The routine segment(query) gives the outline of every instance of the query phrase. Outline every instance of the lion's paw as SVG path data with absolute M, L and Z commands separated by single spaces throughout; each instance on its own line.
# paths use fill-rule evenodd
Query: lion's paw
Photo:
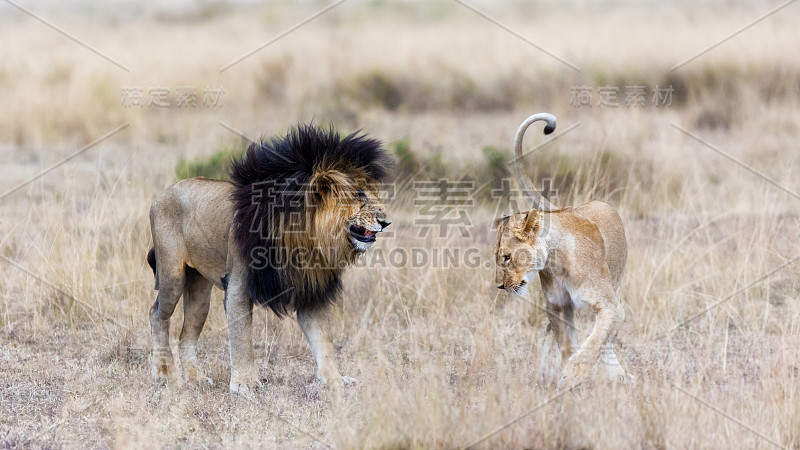
M 204 385 L 213 386 L 214 384 L 213 380 L 208 377 L 203 376 L 203 377 L 198 378 L 193 380 L 192 381 L 198 384 Z
M 165 386 L 169 382 L 176 378 L 176 370 L 174 365 L 166 362 L 161 362 L 155 363 L 151 366 L 151 375 L 156 385 L 161 386 Z
M 210 378 L 206 376 L 204 372 L 195 365 L 190 365 L 184 372 L 184 376 L 186 381 L 192 383 L 203 385 L 213 386 L 214 384 Z
M 358 384 L 358 380 L 352 377 L 347 376 L 343 376 L 336 374 L 338 375 L 327 376 L 327 377 L 318 375 L 316 381 L 319 386 L 325 387 L 329 387 L 334 389 L 338 389 L 344 386 L 350 386 Z
M 250 376 L 238 377 L 232 377 L 229 387 L 230 393 L 235 394 L 243 395 L 247 395 L 257 388 L 260 388 L 262 385 L 261 381 L 254 375 Z

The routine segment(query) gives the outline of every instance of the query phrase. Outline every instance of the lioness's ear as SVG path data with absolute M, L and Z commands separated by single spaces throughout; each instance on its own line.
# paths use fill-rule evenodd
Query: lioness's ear
M 538 230 L 539 226 L 539 215 L 537 210 L 530 210 L 526 215 L 523 224 L 522 228 L 522 232 L 526 234 L 533 233 L 535 234 Z
M 507 222 L 510 217 L 511 216 L 505 216 L 500 218 L 499 218 L 494 221 L 494 225 L 495 229 L 499 228 L 500 225 L 506 222 Z

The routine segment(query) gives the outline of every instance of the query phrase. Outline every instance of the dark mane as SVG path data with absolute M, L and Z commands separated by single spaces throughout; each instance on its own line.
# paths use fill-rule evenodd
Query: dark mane
M 309 309 L 334 301 L 341 288 L 340 276 L 344 266 L 315 268 L 317 277 L 324 282 L 308 283 L 291 267 L 295 252 L 315 250 L 313 241 L 309 241 L 305 248 L 287 248 L 286 242 L 299 242 L 282 238 L 286 225 L 293 217 L 302 222 L 317 213 L 318 204 L 309 204 L 309 186 L 315 176 L 326 171 L 337 171 L 361 183 L 381 183 L 387 180 L 391 161 L 379 141 L 357 133 L 342 137 L 331 127 L 324 129 L 309 123 L 290 129 L 287 135 L 251 144 L 243 158 L 232 162 L 230 176 L 235 188 L 230 198 L 234 204 L 233 237 L 248 268 L 246 286 L 253 301 L 270 308 L 280 317 L 293 310 Z

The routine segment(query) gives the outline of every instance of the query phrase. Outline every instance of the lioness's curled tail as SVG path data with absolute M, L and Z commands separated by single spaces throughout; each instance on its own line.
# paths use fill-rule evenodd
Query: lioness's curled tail
M 550 211 L 559 209 L 553 205 L 535 189 L 531 180 L 524 172 L 521 160 L 522 158 L 522 143 L 525 132 L 530 125 L 537 121 L 546 121 L 547 123 L 544 129 L 544 134 L 550 134 L 556 129 L 556 117 L 548 113 L 537 113 L 527 118 L 520 126 L 516 134 L 514 148 L 515 155 L 514 160 L 514 170 L 521 186 L 523 190 L 533 200 L 533 208 L 542 211 Z

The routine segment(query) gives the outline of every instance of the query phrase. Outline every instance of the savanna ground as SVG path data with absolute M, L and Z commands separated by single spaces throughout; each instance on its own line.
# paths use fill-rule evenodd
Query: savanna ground
M 457 2 L 352 1 L 341 5 L 222 71 L 228 65 L 330 4 L 280 2 L 266 7 L 197 1 L 169 9 L 111 1 L 105 9 L 81 3 L 17 2 L 106 56 L 110 62 L 7 3 L 0 2 L 0 192 L 0 343 L 0 445 L 7 447 L 384 447 L 683 448 L 800 448 L 800 261 L 800 180 L 800 45 L 800 6 L 793 3 L 675 70 L 671 69 L 781 5 L 777 2 L 660 3 L 618 2 L 569 7 L 547 2 L 477 2 L 478 8 L 566 63 L 555 59 Z M 379 240 L 374 255 L 414 249 L 430 257 L 425 264 L 368 262 L 349 272 L 334 327 L 341 372 L 360 379 L 339 398 L 314 384 L 314 362 L 296 323 L 256 309 L 256 357 L 264 388 L 248 399 L 228 395 L 229 366 L 221 292 L 216 291 L 199 350 L 214 386 L 155 386 L 150 378 L 148 309 L 156 297 L 145 255 L 151 244 L 147 212 L 153 196 L 184 174 L 225 174 L 225 159 L 242 147 L 242 134 L 255 138 L 282 133 L 294 123 L 312 120 L 347 132 L 360 129 L 384 140 L 397 157 L 397 196 L 388 203 L 395 236 Z M 513 134 L 522 119 L 539 110 L 557 114 L 562 135 L 524 160 L 535 180 L 550 179 L 548 194 L 559 205 L 601 199 L 618 206 L 626 225 L 630 257 L 621 293 L 627 317 L 618 338 L 620 358 L 638 381 L 634 387 L 593 382 L 564 394 L 554 387 L 552 346 L 539 290 L 535 286 L 529 299 L 512 298 L 494 287 L 492 218 L 510 207 L 489 194 L 507 177 Z M 473 201 L 450 212 L 468 214 L 467 237 L 457 225 L 440 238 L 435 220 L 427 236 L 418 236 L 431 216 L 418 204 L 414 182 L 441 179 L 466 182 Z M 176 92 L 183 85 L 197 88 L 197 107 L 176 107 Z M 149 107 L 151 87 L 168 87 L 170 107 Z M 645 86 L 644 107 L 626 107 L 627 86 Z M 577 85 L 592 89 L 592 106 L 574 106 L 572 95 Z M 141 87 L 144 106 L 122 105 L 124 88 Z M 617 107 L 600 104 L 600 87 L 618 87 Z M 674 88 L 670 105 L 652 105 L 654 88 Z M 204 88 L 224 89 L 220 105 L 203 105 Z M 431 260 L 444 248 L 461 253 L 456 265 Z M 57 163 L 124 124 L 123 129 L 61 164 Z M 535 128 L 528 133 L 527 149 L 548 141 Z M 577 320 L 584 337 L 593 323 L 585 312 Z M 179 307 L 172 323 L 175 340 L 182 320 Z

